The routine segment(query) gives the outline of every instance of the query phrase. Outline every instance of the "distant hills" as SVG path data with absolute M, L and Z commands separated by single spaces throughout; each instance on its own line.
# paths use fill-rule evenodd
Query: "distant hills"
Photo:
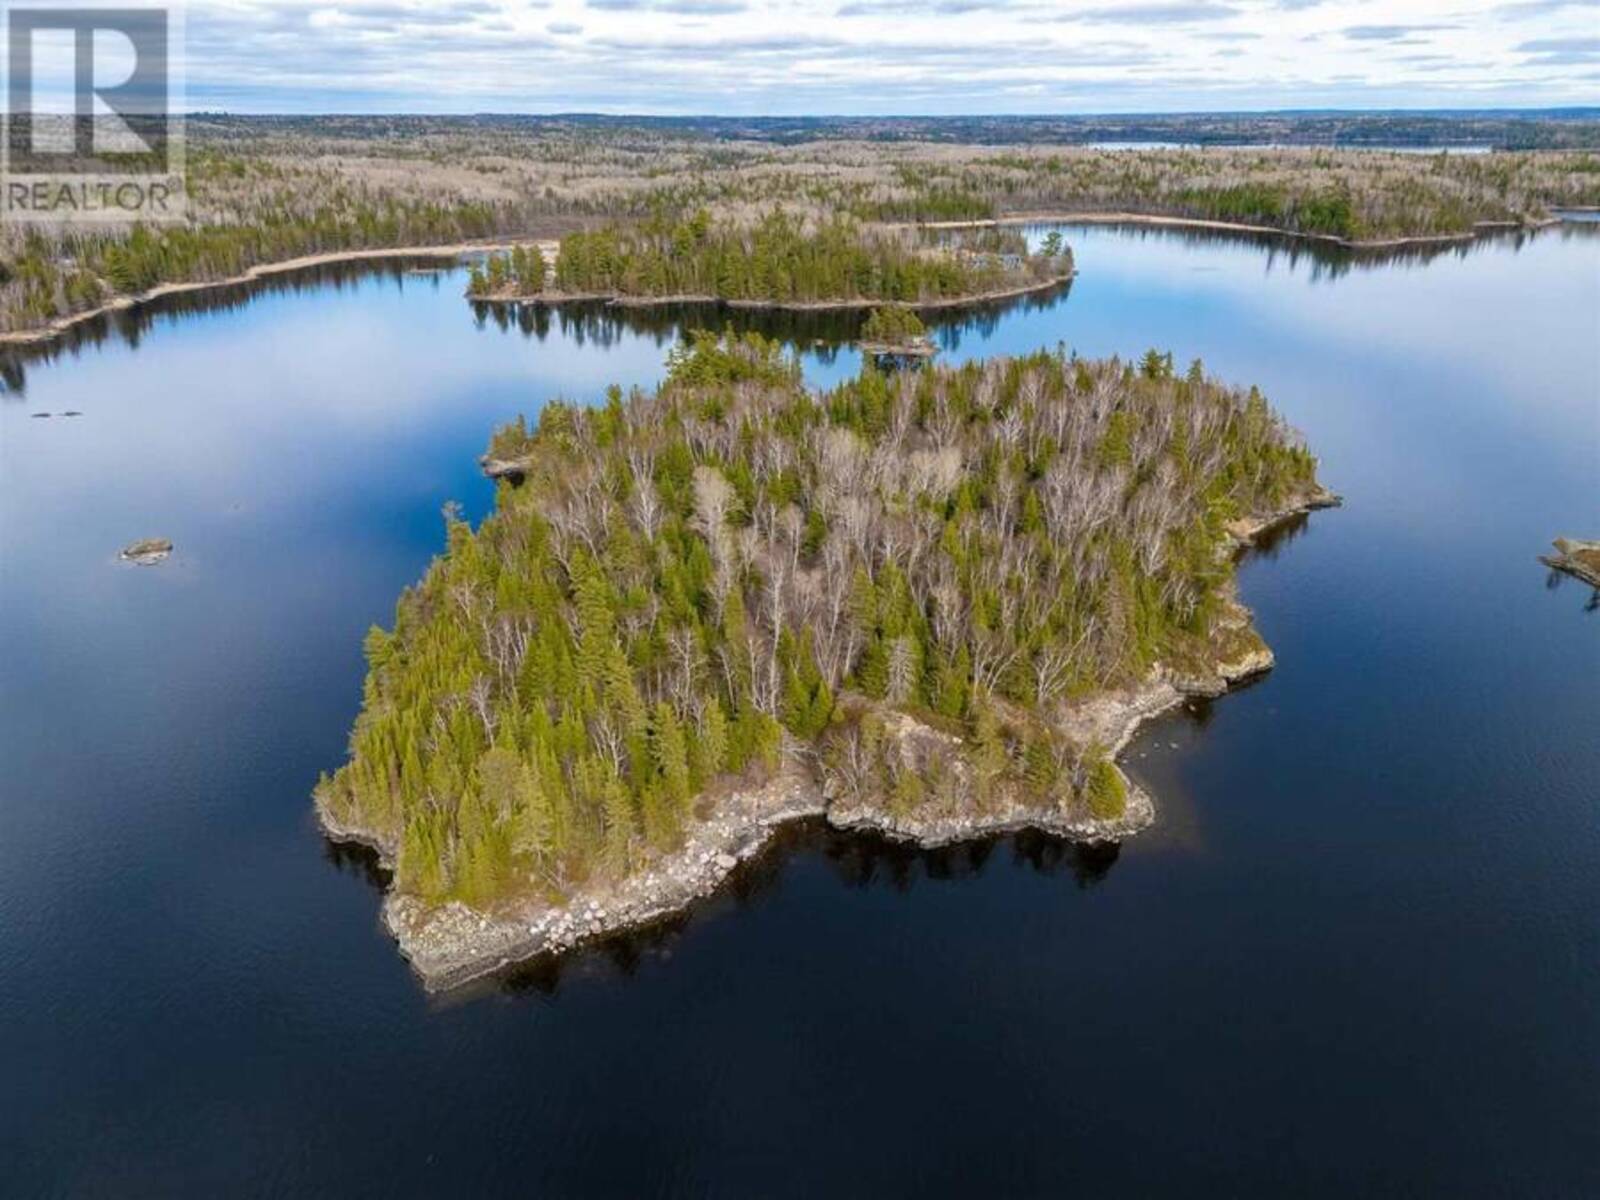
M 1172 143 L 1211 146 L 1246 145 L 1437 148 L 1476 146 L 1500 149 L 1600 149 L 1600 106 L 1541 109 L 1347 111 L 1333 110 L 1151 114 L 830 117 L 651 116 L 580 113 L 540 115 L 481 114 L 457 116 L 386 115 L 247 116 L 198 112 L 189 119 L 205 126 L 269 128 L 351 136 L 389 137 L 468 127 L 533 129 L 569 127 L 631 129 L 725 140 L 752 140 L 788 144 L 815 140 L 918 141 L 1003 144 Z

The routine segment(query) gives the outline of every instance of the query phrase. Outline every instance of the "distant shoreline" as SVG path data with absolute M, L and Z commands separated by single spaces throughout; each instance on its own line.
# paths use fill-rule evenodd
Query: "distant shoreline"
M 140 293 L 120 296 L 91 309 L 57 318 L 43 326 L 0 333 L 0 346 L 42 344 L 59 337 L 77 325 L 169 296 L 254 283 L 271 276 L 331 265 L 411 258 L 455 258 L 468 253 L 508 250 L 537 241 L 549 241 L 532 236 L 471 242 L 326 252 L 256 265 L 242 273 L 222 279 L 165 283 Z M 702 294 L 683 294 L 655 297 L 602 292 L 588 293 L 543 293 L 533 296 L 499 295 L 467 298 L 473 302 L 491 304 L 536 303 L 555 305 L 585 302 L 606 302 L 621 307 L 649 307 L 680 303 L 720 303 L 739 309 L 805 311 L 843 310 L 895 305 L 924 309 L 960 307 L 1044 291 L 1070 281 L 1075 271 L 1012 288 L 923 301 L 898 301 L 882 299 L 847 299 L 820 301 L 783 301 L 728 299 Z
M 1353 250 L 1394 248 L 1467 242 L 1497 231 L 1546 228 L 1560 223 L 1560 218 L 1552 216 L 1539 221 L 1477 221 L 1471 230 L 1451 234 L 1413 235 L 1379 239 L 1347 239 L 1337 235 L 1300 232 L 1270 226 L 1206 219 L 1115 211 L 1049 211 L 1009 214 L 1000 217 L 945 221 L 895 223 L 890 227 L 908 229 L 950 229 L 995 227 L 1007 225 L 1062 224 L 1149 225 L 1196 228 L 1321 242 Z
M 0 347 L 36 345 L 52 341 L 78 325 L 170 296 L 254 283 L 268 277 L 322 266 L 410 258 L 455 258 L 468 253 L 505 250 L 549 239 L 530 234 L 441 244 L 330 251 L 259 264 L 233 276 L 220 279 L 164 283 L 140 293 L 119 296 L 93 308 L 57 318 L 33 328 L 0 332 Z M 1554 215 L 1537 222 L 1480 222 L 1464 233 L 1353 241 L 1332 235 L 1304 233 L 1260 225 L 1119 211 L 1045 211 L 971 220 L 884 223 L 888 229 L 961 229 L 1049 223 L 1184 227 L 1318 242 L 1357 250 L 1460 243 L 1508 229 L 1542 229 L 1561 223 Z M 721 303 L 737 309 L 803 311 L 849 310 L 896 304 L 927 310 L 960 307 L 1036 293 L 1069 282 L 1075 272 L 1012 288 L 951 298 L 911 302 L 870 299 L 815 301 L 735 300 L 700 294 L 646 297 L 609 293 L 542 294 L 537 296 L 471 297 L 474 302 L 491 304 L 605 302 L 621 307 L 647 307 L 678 303 Z
M 47 342 L 65 333 L 75 325 L 169 296 L 252 283 L 273 275 L 344 263 L 410 258 L 451 258 L 478 251 L 507 250 L 535 239 L 522 237 L 478 242 L 461 242 L 438 245 L 331 251 L 259 264 L 239 274 L 218 280 L 181 281 L 161 284 L 142 292 L 117 297 L 93 308 L 54 319 L 48 324 L 29 329 L 0 332 L 0 345 L 22 345 Z

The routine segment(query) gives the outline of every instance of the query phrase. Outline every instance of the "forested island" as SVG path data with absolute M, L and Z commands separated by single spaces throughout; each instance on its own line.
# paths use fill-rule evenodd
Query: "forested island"
M 968 303 L 1052 287 L 1071 278 L 1073 254 L 1057 237 L 1038 253 L 1031 253 L 1022 235 L 1013 231 L 933 235 L 869 228 L 846 216 L 807 220 L 778 207 L 749 222 L 717 221 L 703 208 L 681 221 L 654 219 L 633 227 L 610 226 L 561 238 L 552 268 L 537 245 L 492 254 L 470 274 L 468 297 L 479 302 L 560 301 L 574 299 L 605 299 L 625 303 L 716 299 L 733 305 L 783 307 L 866 307 L 884 302 L 930 307 Z
M 373 844 L 395 870 L 384 918 L 424 981 L 440 987 L 675 911 L 711 889 L 785 821 L 809 815 L 931 845 L 1029 826 L 1081 840 L 1117 840 L 1152 820 L 1152 803 L 1115 765 L 1114 756 L 1141 720 L 1191 694 L 1215 694 L 1273 661 L 1233 591 L 1233 548 L 1282 517 L 1336 501 L 1316 481 L 1314 459 L 1256 391 L 1229 387 L 1153 351 L 1138 362 L 1084 361 L 1061 352 L 888 374 L 871 369 L 824 393 L 806 389 L 796 361 L 759 336 L 698 334 L 673 353 L 658 393 L 610 391 L 596 408 L 555 403 L 495 433 L 489 453 L 521 482 L 498 484 L 496 511 L 475 530 L 447 509 L 447 549 L 398 603 L 394 627 L 367 635 L 368 677 L 346 764 L 318 784 L 315 804 L 330 836 Z
M 924 324 L 915 311 L 907 306 L 874 308 L 863 324 L 858 344 L 864 353 L 887 359 L 921 358 L 937 352 Z
M 757 270 L 758 255 L 730 253 L 774 209 L 837 251 L 851 244 L 849 294 L 863 300 L 935 299 L 972 282 L 914 270 L 927 248 L 898 240 L 896 227 L 1041 217 L 1216 222 L 1353 246 L 1474 237 L 1488 230 L 1545 225 L 1561 207 L 1600 207 L 1600 120 L 1583 115 L 1460 120 L 1422 115 L 1245 118 L 1223 114 L 1100 123 L 1128 133 L 1180 127 L 1204 146 L 1106 149 L 1080 143 L 1093 124 L 1019 118 L 846 121 L 652 121 L 644 118 L 238 117 L 198 114 L 188 119 L 188 173 L 170 182 L 189 210 L 182 224 L 126 227 L 0 227 L 0 341 L 45 336 L 76 318 L 171 289 L 240 280 L 265 267 L 409 250 L 451 253 L 476 246 L 585 236 L 557 287 L 650 297 L 681 289 L 735 300 L 841 298 L 840 279 Z M 1316 133 L 1355 145 L 1393 139 L 1421 147 L 1454 138 L 1529 148 L 1473 154 L 1214 144 L 1260 137 L 1297 139 Z M 669 243 L 705 209 L 712 235 L 694 256 Z M 526 287 L 527 273 L 485 283 L 486 293 Z

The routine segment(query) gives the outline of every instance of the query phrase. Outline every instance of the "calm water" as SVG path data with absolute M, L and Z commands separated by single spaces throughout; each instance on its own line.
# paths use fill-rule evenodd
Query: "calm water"
M 379 885 L 365 859 L 330 848 L 314 828 L 307 792 L 319 771 L 337 764 L 361 694 L 360 638 L 440 546 L 446 498 L 481 514 L 492 496 L 473 465 L 492 425 L 555 395 L 592 400 L 608 382 L 654 382 L 679 319 L 720 322 L 715 312 L 614 321 L 598 311 L 475 321 L 456 273 L 336 276 L 129 322 L 58 356 L 6 362 L 0 433 L 0 1186 L 5 1195 L 338 1194 L 730 1195 L 1600 1195 L 1600 615 L 1573 581 L 1553 586 L 1535 559 L 1552 535 L 1600 531 L 1600 239 L 1570 230 L 1392 261 L 1292 254 L 1268 243 L 1099 228 L 1069 231 L 1082 274 L 1068 292 L 942 325 L 947 359 L 1065 344 L 1092 355 L 1162 347 L 1264 390 L 1309 438 L 1348 507 L 1319 515 L 1243 567 L 1243 588 L 1281 665 L 1257 685 L 1152 727 L 1127 757 L 1158 798 L 1159 825 L 1116 852 L 1023 837 L 931 855 L 805 829 L 678 927 L 447 1001 L 427 999 L 377 923 Z M 814 379 L 837 379 L 858 365 L 813 343 L 848 332 L 848 318 L 765 325 L 803 342 Z M 152 534 L 173 537 L 179 552 L 159 570 L 119 565 L 118 546 Z

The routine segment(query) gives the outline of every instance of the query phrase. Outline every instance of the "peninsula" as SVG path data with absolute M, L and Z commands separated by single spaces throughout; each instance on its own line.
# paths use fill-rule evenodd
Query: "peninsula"
M 1113 762 L 1139 722 L 1192 694 L 1214 695 L 1273 661 L 1232 588 L 1234 548 L 1285 516 L 1337 502 L 1316 480 L 1314 459 L 1256 391 L 1229 387 L 1153 351 L 1138 362 L 1077 360 L 1060 352 L 885 375 L 873 370 L 820 394 L 802 385 L 798 363 L 762 337 L 700 333 L 675 353 L 658 394 L 610 392 L 596 408 L 546 404 L 534 428 L 519 420 L 494 435 L 491 459 L 517 467 L 497 489 L 497 511 L 474 530 L 447 509 L 447 549 L 399 602 L 394 628 L 367 634 L 368 678 L 346 765 L 318 782 L 315 804 L 328 835 L 372 844 L 394 871 L 384 919 L 428 987 L 445 987 L 677 911 L 712 889 L 783 822 L 806 816 L 932 845 L 1030 826 L 1083 841 L 1123 839 L 1153 820 L 1153 803 Z

